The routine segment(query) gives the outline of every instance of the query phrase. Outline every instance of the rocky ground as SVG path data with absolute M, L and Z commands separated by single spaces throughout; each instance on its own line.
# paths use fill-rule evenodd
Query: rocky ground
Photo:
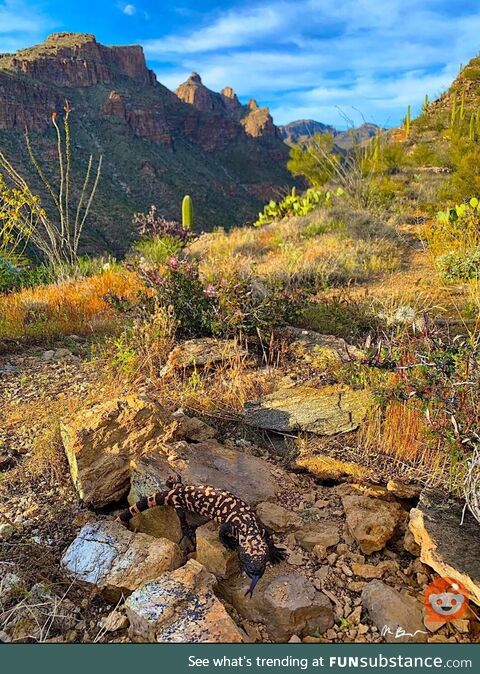
M 242 421 L 219 429 L 212 421 L 162 406 L 147 394 L 96 396 L 97 404 L 89 404 L 89 397 L 100 379 L 97 362 L 89 360 L 87 346 L 79 339 L 57 348 L 18 351 L 0 356 L 1 398 L 5 421 L 0 432 L 0 641 L 97 641 L 370 642 L 393 641 L 476 642 L 480 632 L 475 604 L 480 598 L 480 552 L 475 524 L 468 516 L 459 536 L 461 505 L 416 484 L 376 478 L 372 472 L 350 462 L 319 456 L 288 459 L 283 439 L 300 431 L 318 435 L 349 433 L 360 425 L 368 407 L 368 394 L 343 387 L 311 387 L 293 379 L 266 397 L 247 403 Z M 236 554 L 220 546 L 215 525 L 198 522 L 195 550 L 182 541 L 177 517 L 170 508 L 157 508 L 133 519 L 131 532 L 113 521 L 119 507 L 161 487 L 172 473 L 189 483 L 211 485 L 232 491 L 250 504 L 287 552 L 286 561 L 267 570 L 251 600 L 244 596 L 249 581 L 240 570 Z M 424 619 L 423 589 L 440 574 L 458 579 L 470 590 L 473 609 L 460 619 L 449 623 Z M 34 411 L 51 405 L 62 422 L 57 455 L 46 458 L 40 470 L 24 472 L 45 430 Z M 311 333 L 294 335 L 302 344 L 335 350 L 339 358 L 363 356 L 342 341 Z M 228 351 L 229 345 L 202 344 L 209 366 Z M 188 367 L 188 354 L 176 354 L 167 367 Z M 259 430 L 254 440 L 246 439 L 245 426 Z M 68 404 L 72 394 L 83 404 L 74 409 Z

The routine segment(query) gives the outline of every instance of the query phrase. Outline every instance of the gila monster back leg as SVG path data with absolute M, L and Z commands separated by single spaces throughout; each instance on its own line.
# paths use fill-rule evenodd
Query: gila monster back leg
M 238 539 L 233 526 L 230 523 L 226 522 L 220 525 L 219 532 L 219 538 L 222 544 L 227 548 L 233 550 L 238 547 Z
M 275 545 L 273 536 L 273 532 L 269 527 L 264 527 L 264 534 L 266 542 L 268 547 L 269 561 L 273 564 L 277 564 L 286 559 L 286 552 L 284 548 L 281 548 Z

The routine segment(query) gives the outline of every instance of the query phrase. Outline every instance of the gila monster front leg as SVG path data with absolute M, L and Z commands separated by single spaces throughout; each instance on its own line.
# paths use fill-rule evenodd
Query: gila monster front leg
M 219 538 L 222 544 L 227 548 L 233 550 L 238 547 L 238 538 L 235 531 L 234 527 L 228 522 L 224 522 L 219 529 Z
M 195 549 L 196 543 L 196 527 L 189 525 L 186 518 L 186 513 L 184 509 L 180 506 L 174 506 L 174 509 L 179 519 L 182 533 L 182 536 L 179 542 L 180 544 L 185 537 L 190 541 Z

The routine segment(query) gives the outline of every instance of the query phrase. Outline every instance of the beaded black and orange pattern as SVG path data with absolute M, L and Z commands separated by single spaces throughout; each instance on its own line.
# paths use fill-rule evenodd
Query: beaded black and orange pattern
M 150 508 L 165 505 L 173 507 L 179 517 L 183 535 L 194 541 L 194 528 L 188 525 L 186 518 L 188 512 L 219 523 L 220 527 L 219 535 L 222 543 L 228 548 L 238 549 L 241 565 L 252 580 L 248 593 L 252 595 L 254 587 L 265 571 L 268 562 L 275 564 L 284 559 L 286 553 L 274 544 L 272 531 L 262 523 L 252 509 L 246 502 L 227 491 L 208 486 L 185 485 L 179 481 L 170 478 L 167 482 L 167 490 L 142 498 L 129 508 L 121 513 L 117 519 L 125 524 L 134 516 Z

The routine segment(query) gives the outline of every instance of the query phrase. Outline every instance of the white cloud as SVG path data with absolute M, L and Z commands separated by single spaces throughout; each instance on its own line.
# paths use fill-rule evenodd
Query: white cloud
M 125 15 L 129 16 L 133 16 L 136 14 L 137 10 L 136 6 L 133 4 L 126 4 L 122 6 L 122 11 Z
M 275 121 L 282 123 L 301 117 L 312 117 L 324 122 L 339 123 L 337 105 L 350 114 L 356 106 L 369 118 L 380 123 L 398 124 L 408 104 L 419 108 L 426 93 L 432 98 L 446 88 L 457 73 L 460 63 L 464 63 L 477 54 L 480 42 L 480 6 L 472 2 L 470 7 L 457 8 L 446 0 L 390 0 L 387 4 L 372 0 L 271 0 L 239 10 L 204 17 L 204 27 L 178 31 L 158 39 L 143 41 L 147 56 L 158 63 L 157 72 L 160 80 L 173 89 L 193 70 L 199 71 L 206 85 L 216 90 L 228 85 L 233 87 L 242 98 L 253 97 L 270 105 Z

